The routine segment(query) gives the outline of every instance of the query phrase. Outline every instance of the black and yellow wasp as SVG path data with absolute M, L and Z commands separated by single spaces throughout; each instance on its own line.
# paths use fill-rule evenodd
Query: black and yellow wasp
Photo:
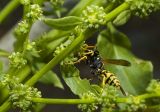
M 126 66 L 130 66 L 130 62 L 126 61 L 127 60 L 117 59 L 108 59 L 104 61 L 99 54 L 99 53 L 96 47 L 94 46 L 89 46 L 86 44 L 84 44 L 82 48 L 82 52 L 79 53 L 79 57 L 80 57 L 77 61 L 73 62 L 74 64 L 79 63 L 82 61 L 85 61 L 87 65 L 89 65 L 91 69 L 91 73 L 94 75 L 98 76 L 98 78 L 99 78 L 101 82 L 101 86 L 103 87 L 107 84 L 112 85 L 121 90 L 121 92 L 125 95 L 126 95 L 125 91 L 123 89 L 120 84 L 120 82 L 114 74 L 105 70 L 104 67 L 104 62 L 118 65 Z

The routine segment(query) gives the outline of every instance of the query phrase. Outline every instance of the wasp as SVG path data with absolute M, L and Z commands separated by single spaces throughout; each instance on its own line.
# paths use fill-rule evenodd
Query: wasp
M 114 74 L 110 72 L 105 70 L 104 67 L 104 62 L 113 64 L 125 66 L 129 66 L 131 65 L 130 62 L 126 61 L 127 60 L 117 59 L 108 59 L 104 61 L 101 57 L 99 53 L 99 52 L 95 46 L 89 46 L 86 44 L 84 44 L 82 48 L 82 52 L 79 53 L 80 58 L 77 61 L 73 62 L 74 64 L 79 63 L 82 61 L 85 61 L 87 65 L 91 68 L 91 74 L 98 76 L 98 78 L 99 78 L 101 82 L 101 86 L 103 87 L 107 84 L 114 86 L 119 89 L 120 89 L 122 93 L 126 96 L 126 94 L 122 87 L 121 88 L 120 82 L 115 75 L 116 74 Z

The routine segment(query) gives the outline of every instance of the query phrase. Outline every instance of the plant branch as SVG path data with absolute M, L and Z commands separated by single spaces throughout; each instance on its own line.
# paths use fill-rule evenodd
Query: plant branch
M 110 13 L 106 14 L 105 19 L 106 17 L 106 22 L 108 22 L 112 20 L 123 11 L 129 8 L 129 4 L 125 2 L 119 6 L 112 11 Z
M 34 76 L 30 78 L 32 79 L 30 79 L 25 83 L 30 86 L 31 86 L 35 84 L 39 79 L 40 77 L 51 69 L 61 61 L 70 53 L 82 42 L 85 40 L 84 36 L 83 34 L 79 34 L 81 35 L 75 39 L 71 44 L 72 45 L 70 45 L 59 54 L 56 56 L 47 64 L 39 71 L 34 75 L 32 75 Z
M 10 3 L 8 3 L 6 7 L 0 12 L 0 23 L 2 23 L 4 19 L 8 16 L 10 12 L 14 10 L 15 8 L 19 6 L 20 2 L 19 4 L 19 0 L 11 0 Z
M 72 45 L 70 45 L 58 55 L 56 56 L 47 64 L 39 71 L 24 84 L 26 84 L 30 86 L 34 85 L 39 79 L 43 75 L 51 69 L 61 61 L 76 48 L 81 42 L 86 41 L 84 40 L 88 37 L 84 38 L 86 37 L 82 34 L 74 40 L 71 44 Z M 115 9 L 106 15 L 106 19 L 107 21 L 105 22 L 108 22 L 112 20 L 114 18 L 121 12 L 127 9 L 130 6 L 126 3 L 123 3 L 123 4 L 119 6 Z M 3 112 L 8 109 L 9 109 L 9 108 L 11 104 L 9 101 L 10 100 L 6 100 L 0 107 L 0 110 L 4 110 L 1 112 Z M 8 106 L 5 106 L 5 104 L 8 104 Z M 90 32 L 89 30 L 88 34 Z
M 44 98 L 32 98 L 32 101 L 37 103 L 52 104 L 84 104 L 93 103 L 97 101 L 94 99 L 58 99 Z

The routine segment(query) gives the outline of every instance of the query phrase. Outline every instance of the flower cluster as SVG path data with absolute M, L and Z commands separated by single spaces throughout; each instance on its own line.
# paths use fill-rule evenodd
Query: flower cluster
M 58 46 L 55 51 L 54 54 L 54 56 L 58 55 L 60 52 L 64 50 L 67 46 L 71 44 L 71 43 L 74 39 L 74 36 L 70 36 L 67 41 L 66 41 Z
M 160 82 L 156 80 L 152 80 L 146 90 L 148 91 L 146 92 L 155 93 L 156 93 L 160 91 Z
M 30 4 L 30 0 L 20 0 L 20 3 L 23 5 L 29 5 Z
M 113 112 L 116 108 L 116 98 L 118 97 L 117 90 L 115 87 L 111 86 L 106 86 L 103 91 L 101 97 L 99 99 L 99 103 L 102 107 L 101 108 L 101 112 Z
M 19 23 L 18 24 L 18 25 L 15 30 L 15 33 L 17 36 L 22 35 L 26 35 L 29 31 L 29 26 L 26 20 L 24 20 Z
M 128 101 L 126 105 L 126 111 L 129 112 L 133 112 L 145 110 L 147 107 L 145 104 L 145 100 L 140 99 L 139 97 L 135 97 L 131 95 L 131 96 L 128 97 Z
M 56 50 L 55 50 L 53 55 L 56 56 L 57 55 L 62 51 L 68 46 L 69 46 L 74 39 L 76 37 L 74 35 L 70 35 L 68 39 L 68 40 L 61 44 L 57 47 L 56 46 Z M 70 54 L 70 55 L 63 60 L 63 62 L 68 63 L 72 62 L 77 60 L 77 58 L 75 58 L 73 53 Z
M 9 62 L 12 67 L 20 69 L 21 68 L 25 65 L 27 64 L 27 60 L 25 59 L 24 58 L 22 54 L 18 52 L 13 52 L 9 57 Z
M 153 12 L 156 11 L 160 9 L 160 1 L 158 0 L 126 0 L 126 2 L 130 4 L 130 9 L 136 16 L 143 17 L 147 16 Z
M 23 111 L 27 112 L 31 112 L 30 110 L 32 106 L 33 108 L 33 102 L 31 100 L 32 98 L 36 98 L 41 97 L 41 92 L 39 92 L 37 88 L 30 87 L 26 85 L 20 84 L 18 84 L 14 86 L 11 90 L 9 94 L 10 94 L 9 98 L 13 105 L 14 106 L 15 106 L 22 109 Z
M 83 21 L 85 26 L 88 28 L 97 28 L 101 25 L 106 23 L 105 19 L 105 15 L 106 15 L 104 10 L 103 7 L 96 6 L 94 5 L 90 5 L 92 6 L 88 6 L 86 9 L 86 10 L 83 11 L 82 18 Z
M 10 77 L 9 74 L 0 74 L 1 78 L 0 76 L 0 86 L 3 87 L 7 86 L 10 81 Z
M 50 0 L 50 1 L 54 8 L 57 8 L 63 5 L 64 4 L 64 0 Z
M 92 112 L 98 109 L 98 103 L 93 103 L 89 104 L 79 104 L 78 107 L 80 109 L 84 112 Z M 84 94 L 81 96 L 81 99 L 96 99 L 97 101 L 97 98 L 93 93 L 89 92 Z
M 42 11 L 41 7 L 37 4 L 34 4 L 30 5 L 30 10 L 26 15 L 27 18 L 33 21 L 37 20 L 41 20 L 42 16 Z

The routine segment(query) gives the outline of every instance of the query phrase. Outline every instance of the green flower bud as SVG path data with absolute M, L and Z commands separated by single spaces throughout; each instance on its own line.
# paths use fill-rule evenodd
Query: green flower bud
M 146 90 L 149 92 L 151 92 L 156 93 L 160 91 L 160 82 L 156 80 L 151 80 L 150 84 L 149 85 Z
M 19 23 L 18 24 L 18 25 L 15 30 L 15 34 L 18 35 L 24 35 L 28 33 L 29 31 L 29 25 L 26 20 L 24 20 Z
M 106 23 L 105 19 L 105 15 L 106 15 L 104 10 L 103 7 L 98 7 L 100 6 L 91 5 L 93 6 L 89 6 L 86 8 L 87 9 L 83 11 L 82 19 L 84 23 L 84 25 L 88 28 L 97 28 L 101 25 Z
M 79 104 L 78 107 L 80 109 L 84 112 L 92 112 L 98 109 L 98 103 L 93 103 L 89 104 Z M 97 99 L 97 98 L 93 93 L 89 92 L 84 94 L 81 96 L 81 99 Z
M 41 7 L 37 4 L 34 4 L 30 6 L 30 13 L 29 11 L 26 15 L 27 18 L 32 20 L 33 21 L 37 20 L 41 20 L 42 16 L 42 11 Z
M 20 3 L 23 5 L 29 5 L 30 4 L 30 0 L 20 0 Z
M 9 98 L 13 105 L 14 106 L 20 108 L 24 111 L 27 112 L 25 111 L 30 111 L 31 107 L 33 107 L 34 104 L 33 103 L 31 100 L 32 98 L 36 98 L 41 97 L 41 92 L 38 91 L 38 89 L 31 87 L 30 87 L 26 85 L 20 84 L 18 84 L 13 87 L 15 88 L 12 88 L 12 89 L 9 94 L 10 94 Z
M 21 68 L 25 65 L 26 65 L 27 61 L 28 60 L 24 59 L 22 54 L 18 52 L 13 52 L 9 57 L 9 62 L 12 67 L 20 69 Z
M 135 15 L 140 17 L 144 17 L 149 15 L 151 13 L 160 9 L 160 1 L 158 0 L 125 0 L 126 2 L 130 4 L 130 9 L 133 13 Z
M 127 106 L 126 104 L 126 109 L 128 112 L 132 112 L 141 111 L 143 108 L 143 110 L 148 106 L 145 105 L 145 101 L 140 99 L 140 98 L 132 96 L 131 94 L 128 99 Z

